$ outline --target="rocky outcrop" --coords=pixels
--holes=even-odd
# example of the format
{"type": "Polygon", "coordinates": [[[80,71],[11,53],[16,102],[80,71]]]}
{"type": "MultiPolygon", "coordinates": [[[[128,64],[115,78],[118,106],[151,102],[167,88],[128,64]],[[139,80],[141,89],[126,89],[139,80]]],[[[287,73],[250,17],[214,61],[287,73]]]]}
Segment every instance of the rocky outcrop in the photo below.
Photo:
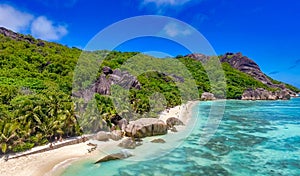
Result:
{"type": "Polygon", "coordinates": [[[171,129],[176,125],[184,125],[184,123],[182,121],[175,117],[171,117],[167,119],[166,122],[168,128],[171,129]]]}
{"type": "MultiPolygon", "coordinates": [[[[255,79],[272,88],[277,88],[281,90],[285,90],[289,92],[290,96],[296,96],[296,93],[286,88],[285,84],[276,84],[272,82],[272,80],[262,72],[259,66],[252,60],[247,57],[242,55],[242,53],[226,53],[220,57],[220,61],[224,63],[227,63],[232,67],[236,69],[249,75],[255,79]]],[[[205,63],[211,58],[208,56],[206,56],[202,54],[192,54],[185,56],[191,58],[195,60],[202,61],[200,62],[205,63]]]]}
{"type": "MultiPolygon", "coordinates": [[[[32,44],[35,44],[35,39],[32,37],[28,35],[24,35],[16,33],[3,27],[0,27],[0,34],[3,34],[5,36],[18,41],[25,41],[32,44]]],[[[45,42],[43,42],[41,40],[37,43],[40,45],[41,45],[41,42],[43,43],[45,42]]]]}
{"type": "Polygon", "coordinates": [[[262,72],[257,64],[252,60],[247,57],[242,55],[242,53],[235,53],[237,54],[231,53],[227,53],[221,57],[220,60],[221,62],[225,62],[229,63],[232,67],[237,69],[249,75],[267,85],[272,87],[276,87],[275,86],[267,76],[262,72]]]}
{"type": "Polygon", "coordinates": [[[167,133],[167,125],[161,120],[154,118],[142,118],[135,121],[131,121],[127,126],[125,130],[125,135],[130,137],[141,138],[149,136],[162,135],[167,133]]]}
{"type": "Polygon", "coordinates": [[[93,98],[94,94],[94,93],[98,93],[102,95],[110,95],[111,93],[111,86],[114,85],[118,85],[124,88],[124,89],[128,89],[132,88],[139,89],[141,88],[141,85],[135,76],[132,75],[125,71],[121,71],[117,69],[113,70],[109,67],[105,66],[102,70],[102,74],[98,77],[94,84],[92,84],[89,88],[77,92],[73,92],[73,96],[82,98],[87,102],[93,98]]]}
{"type": "MultiPolygon", "coordinates": [[[[257,80],[258,80],[264,84],[272,88],[278,88],[282,90],[287,89],[284,84],[275,84],[263,73],[258,65],[252,60],[247,57],[242,55],[242,53],[235,53],[237,54],[231,53],[226,53],[225,55],[221,56],[220,61],[229,63],[232,67],[237,69],[251,76],[257,80]]],[[[294,92],[290,90],[289,90],[286,90],[292,93],[294,92]]]]}
{"type": "Polygon", "coordinates": [[[290,92],[287,90],[286,89],[273,92],[271,91],[266,90],[262,88],[258,88],[254,90],[252,89],[247,89],[242,95],[242,100],[279,100],[277,99],[285,100],[289,100],[291,97],[290,92]]]}
{"type": "Polygon", "coordinates": [[[215,100],[216,99],[214,95],[214,94],[208,92],[204,92],[203,94],[202,92],[201,99],[202,100],[207,101],[211,100],[215,100]]]}
{"type": "Polygon", "coordinates": [[[127,158],[132,156],[132,153],[131,153],[127,151],[121,151],[123,152],[108,155],[95,162],[95,164],[109,161],[114,160],[118,160],[127,158]]]}
{"type": "Polygon", "coordinates": [[[210,58],[210,57],[203,54],[195,53],[194,54],[190,54],[185,56],[185,57],[189,57],[193,59],[201,62],[202,63],[206,63],[210,58]]]}

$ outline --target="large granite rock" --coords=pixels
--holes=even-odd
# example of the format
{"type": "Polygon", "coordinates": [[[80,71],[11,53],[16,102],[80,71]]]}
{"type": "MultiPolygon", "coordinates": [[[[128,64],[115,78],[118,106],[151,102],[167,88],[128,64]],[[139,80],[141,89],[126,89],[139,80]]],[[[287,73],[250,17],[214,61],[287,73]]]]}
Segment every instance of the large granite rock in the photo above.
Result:
{"type": "Polygon", "coordinates": [[[273,92],[266,90],[262,88],[258,88],[254,90],[253,89],[249,89],[245,90],[243,94],[242,95],[242,100],[275,100],[279,99],[284,100],[289,100],[291,97],[289,90],[287,90],[285,89],[273,92]]]}
{"type": "Polygon", "coordinates": [[[154,118],[142,118],[135,121],[131,121],[127,126],[125,130],[125,132],[126,136],[138,138],[141,138],[149,136],[162,135],[167,133],[167,125],[161,120],[154,118]]]}
{"type": "Polygon", "coordinates": [[[175,117],[171,117],[167,119],[166,122],[168,128],[170,129],[176,125],[184,125],[184,123],[182,121],[175,117]]]}
{"type": "Polygon", "coordinates": [[[216,99],[214,95],[214,94],[208,92],[204,92],[203,94],[202,92],[201,99],[202,100],[206,101],[211,100],[215,100],[216,99]]]}

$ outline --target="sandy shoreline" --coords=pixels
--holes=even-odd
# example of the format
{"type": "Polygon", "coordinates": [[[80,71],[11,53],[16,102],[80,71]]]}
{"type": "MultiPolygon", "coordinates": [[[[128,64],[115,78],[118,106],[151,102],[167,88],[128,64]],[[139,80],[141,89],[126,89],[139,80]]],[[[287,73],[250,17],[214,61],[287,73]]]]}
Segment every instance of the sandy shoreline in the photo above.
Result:
{"type": "MultiPolygon", "coordinates": [[[[57,170],[61,170],[69,164],[75,161],[90,158],[97,157],[101,156],[101,151],[105,151],[105,147],[106,148],[116,147],[120,141],[113,141],[111,140],[107,142],[97,142],[99,148],[95,151],[90,153],[87,151],[92,147],[87,145],[91,141],[87,141],[83,143],[75,144],[44,152],[30,155],[14,159],[9,159],[8,161],[4,161],[4,157],[0,159],[0,172],[2,176],[10,176],[14,175],[23,176],[36,176],[51,175],[55,172],[57,176],[57,170]]],[[[189,120],[191,116],[191,109],[197,102],[187,102],[189,103],[179,106],[177,106],[168,110],[163,111],[160,115],[159,118],[164,121],[170,117],[176,117],[180,119],[184,124],[188,124],[189,120]]],[[[184,126],[180,128],[177,130],[180,131],[187,126],[184,126]]],[[[106,153],[102,153],[103,155],[106,153]]],[[[94,141],[91,142],[94,143],[94,141]]]]}

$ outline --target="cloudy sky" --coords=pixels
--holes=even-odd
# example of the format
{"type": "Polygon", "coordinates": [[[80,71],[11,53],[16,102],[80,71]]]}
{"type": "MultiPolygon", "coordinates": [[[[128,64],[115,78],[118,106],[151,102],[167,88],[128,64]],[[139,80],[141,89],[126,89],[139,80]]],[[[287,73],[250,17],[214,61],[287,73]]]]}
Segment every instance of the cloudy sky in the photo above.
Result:
{"type": "MultiPolygon", "coordinates": [[[[0,0],[0,26],[8,28],[14,31],[26,34],[30,34],[35,37],[50,41],[58,42],[65,45],[85,48],[89,41],[98,33],[109,26],[121,20],[135,16],[146,15],[159,15],[171,17],[191,26],[189,27],[171,22],[160,26],[161,30],[160,32],[171,38],[192,36],[194,28],[201,33],[211,45],[218,55],[228,52],[241,52],[255,61],[260,65],[262,70],[273,78],[290,83],[300,87],[300,37],[299,33],[300,29],[300,1],[294,0],[279,1],[279,0],[268,1],[256,0],[249,1],[233,0],[111,0],[107,1],[89,0],[32,0],[28,1],[20,0],[0,0]]],[[[130,41],[116,48],[123,51],[143,51],[141,52],[153,51],[166,53],[166,55],[175,56],[179,54],[187,54],[189,51],[174,42],[149,37],[145,37],[130,41]]],[[[119,29],[119,34],[129,32],[119,29]]],[[[145,26],[135,26],[144,30],[145,26]]]]}

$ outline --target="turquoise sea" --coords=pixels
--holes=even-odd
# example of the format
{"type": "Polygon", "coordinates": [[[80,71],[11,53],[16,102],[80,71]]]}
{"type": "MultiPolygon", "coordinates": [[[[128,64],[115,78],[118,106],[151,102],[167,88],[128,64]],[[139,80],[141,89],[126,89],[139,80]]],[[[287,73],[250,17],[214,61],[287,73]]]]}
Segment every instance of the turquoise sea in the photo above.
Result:
{"type": "Polygon", "coordinates": [[[159,176],[163,175],[178,176],[185,175],[224,176],[231,175],[242,176],[265,175],[280,176],[285,175],[290,176],[295,175],[300,175],[300,98],[295,98],[289,101],[244,101],[230,100],[226,101],[225,112],[216,132],[206,144],[200,145],[199,141],[203,133],[203,127],[209,115],[211,109],[211,105],[218,102],[199,102],[193,109],[192,125],[189,132],[182,135],[173,134],[162,136],[168,142],[164,144],[150,144],[146,138],[143,145],[131,151],[137,156],[128,159],[117,161],[113,161],[96,165],[90,160],[82,161],[74,163],[64,171],[63,176],[99,176],[120,175],[125,176],[146,175],[155,175],[159,176]]]}

